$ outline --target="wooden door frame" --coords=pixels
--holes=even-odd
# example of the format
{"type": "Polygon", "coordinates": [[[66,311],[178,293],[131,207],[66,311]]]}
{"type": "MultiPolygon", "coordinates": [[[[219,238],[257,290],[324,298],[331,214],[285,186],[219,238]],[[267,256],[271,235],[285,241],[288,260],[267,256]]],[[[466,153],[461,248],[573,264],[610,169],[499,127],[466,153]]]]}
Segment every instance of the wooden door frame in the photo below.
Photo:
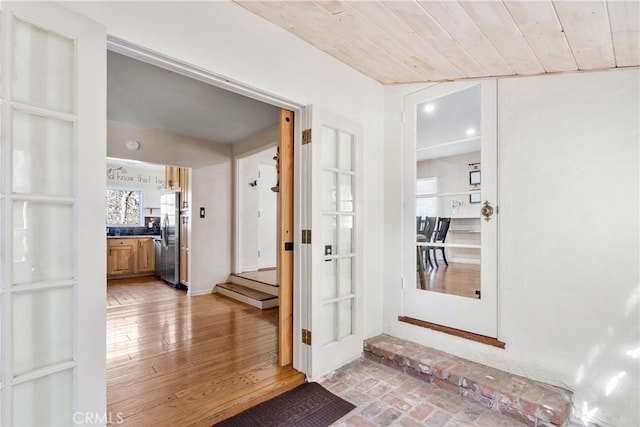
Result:
{"type": "Polygon", "coordinates": [[[277,258],[277,270],[279,289],[279,316],[278,339],[278,362],[281,367],[293,363],[293,277],[294,211],[293,207],[294,199],[294,112],[281,107],[279,119],[280,136],[278,166],[277,172],[279,189],[278,203],[277,258]]]}
{"type": "MultiPolygon", "coordinates": [[[[281,252],[284,265],[278,268],[280,290],[280,308],[278,334],[278,362],[281,366],[292,364],[295,369],[305,372],[306,366],[301,355],[301,342],[293,340],[294,326],[301,326],[298,314],[303,303],[299,294],[294,305],[294,281],[300,285],[299,273],[294,272],[294,265],[300,265],[300,258],[296,251],[285,251],[284,244],[290,242],[299,247],[300,241],[299,236],[300,222],[299,217],[301,210],[300,201],[294,198],[294,183],[300,182],[300,173],[293,167],[299,160],[294,151],[294,146],[300,146],[301,133],[299,120],[295,121],[293,117],[302,117],[303,105],[233,80],[225,76],[208,71],[115,37],[107,35],[107,49],[120,54],[215,86],[280,108],[280,139],[281,153],[286,152],[284,162],[281,157],[280,175],[281,191],[285,182],[287,196],[279,201],[278,211],[280,216],[281,203],[285,203],[287,215],[286,223],[278,224],[280,244],[278,250],[278,260],[281,252]],[[286,143],[283,145],[283,135],[286,135],[286,143]],[[287,274],[282,275],[286,268],[287,274]],[[289,116],[290,122],[286,121],[289,116]]],[[[231,159],[236,165],[235,159],[231,159]]]]}

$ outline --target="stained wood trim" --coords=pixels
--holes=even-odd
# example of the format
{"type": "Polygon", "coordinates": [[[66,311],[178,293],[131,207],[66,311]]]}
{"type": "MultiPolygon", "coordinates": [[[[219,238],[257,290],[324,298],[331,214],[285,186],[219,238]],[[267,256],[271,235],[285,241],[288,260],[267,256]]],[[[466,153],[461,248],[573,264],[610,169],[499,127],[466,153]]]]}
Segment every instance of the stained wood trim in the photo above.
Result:
{"type": "Polygon", "coordinates": [[[294,112],[284,109],[280,109],[280,118],[279,170],[279,182],[278,205],[279,209],[278,236],[278,273],[279,295],[278,362],[281,367],[293,363],[293,251],[285,251],[285,242],[294,242],[293,225],[293,213],[294,131],[294,112]]]}
{"type": "Polygon", "coordinates": [[[402,322],[434,330],[481,343],[504,349],[507,344],[494,338],[465,331],[458,329],[440,325],[404,316],[399,316],[398,320],[402,322]]]}

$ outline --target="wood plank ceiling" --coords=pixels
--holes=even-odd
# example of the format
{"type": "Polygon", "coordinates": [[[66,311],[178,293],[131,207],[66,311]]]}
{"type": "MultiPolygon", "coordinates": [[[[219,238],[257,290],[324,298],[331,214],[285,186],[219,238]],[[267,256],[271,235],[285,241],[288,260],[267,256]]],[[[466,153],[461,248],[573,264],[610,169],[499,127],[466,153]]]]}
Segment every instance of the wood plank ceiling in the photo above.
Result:
{"type": "Polygon", "coordinates": [[[235,0],[241,6],[279,26],[364,74],[384,84],[452,80],[480,77],[522,75],[640,66],[640,4],[639,0],[575,1],[571,0],[515,1],[426,1],[422,0],[390,1],[269,1],[235,0]]]}

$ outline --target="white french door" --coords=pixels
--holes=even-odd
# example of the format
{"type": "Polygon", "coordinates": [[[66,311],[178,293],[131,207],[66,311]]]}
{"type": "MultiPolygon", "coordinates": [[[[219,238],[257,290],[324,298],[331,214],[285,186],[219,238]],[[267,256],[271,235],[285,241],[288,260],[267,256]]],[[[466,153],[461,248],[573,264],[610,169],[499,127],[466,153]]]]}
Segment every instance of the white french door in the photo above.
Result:
{"type": "Polygon", "coordinates": [[[105,278],[104,215],[106,132],[106,38],[104,29],[56,4],[45,2],[3,2],[1,11],[0,108],[1,118],[0,218],[2,227],[0,345],[1,364],[0,387],[0,425],[66,425],[95,423],[99,416],[105,424],[105,278]]]}
{"type": "Polygon", "coordinates": [[[404,271],[403,308],[404,316],[491,337],[497,338],[497,151],[496,85],[495,79],[479,82],[458,82],[437,84],[405,97],[404,243],[404,271]]]}
{"type": "Polygon", "coordinates": [[[303,228],[309,229],[310,246],[303,251],[306,267],[304,274],[311,285],[309,313],[310,317],[311,344],[308,377],[315,379],[326,374],[361,354],[363,345],[362,316],[362,173],[361,165],[362,129],[360,125],[315,107],[309,108],[311,119],[311,142],[303,145],[303,184],[309,191],[303,207],[303,228]]]}

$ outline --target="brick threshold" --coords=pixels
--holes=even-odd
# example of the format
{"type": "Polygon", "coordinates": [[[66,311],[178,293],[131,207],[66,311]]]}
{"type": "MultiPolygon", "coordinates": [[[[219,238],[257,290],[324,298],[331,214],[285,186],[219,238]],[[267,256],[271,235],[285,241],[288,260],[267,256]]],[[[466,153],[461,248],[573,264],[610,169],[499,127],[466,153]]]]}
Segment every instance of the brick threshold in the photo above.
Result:
{"type": "Polygon", "coordinates": [[[384,334],[369,339],[364,342],[364,356],[368,359],[399,370],[409,375],[477,402],[483,406],[501,413],[520,422],[533,427],[547,427],[566,426],[569,421],[573,395],[570,391],[503,371],[461,358],[405,340],[384,334]]]}

